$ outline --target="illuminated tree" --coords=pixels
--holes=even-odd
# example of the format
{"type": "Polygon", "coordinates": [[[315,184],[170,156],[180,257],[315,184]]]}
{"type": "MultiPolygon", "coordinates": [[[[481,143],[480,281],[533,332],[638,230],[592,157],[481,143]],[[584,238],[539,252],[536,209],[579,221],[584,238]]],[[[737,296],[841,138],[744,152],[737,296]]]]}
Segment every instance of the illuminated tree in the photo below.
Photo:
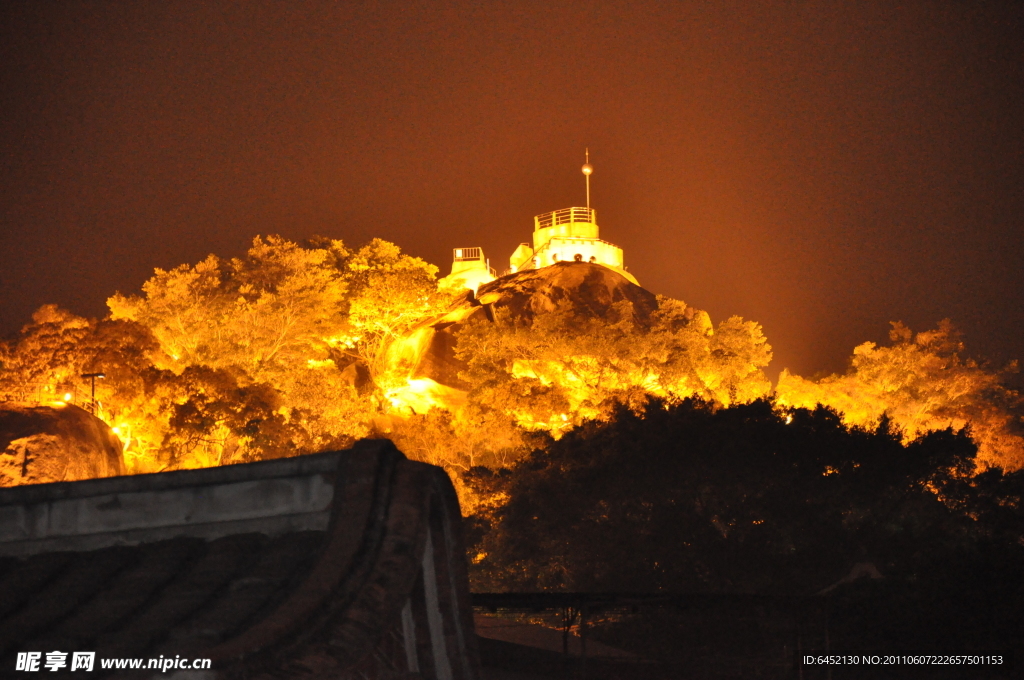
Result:
{"type": "Polygon", "coordinates": [[[6,346],[3,379],[7,386],[43,384],[50,387],[55,400],[67,390],[84,406],[91,406],[91,385],[80,374],[102,372],[105,378],[96,382],[97,415],[110,424],[123,443],[127,467],[130,472],[147,472],[184,467],[197,467],[277,455],[294,450],[309,437],[296,427],[287,425],[278,410],[281,396],[266,383],[256,383],[240,369],[231,370],[189,366],[179,373],[154,366],[150,358],[161,355],[159,345],[148,329],[135,321],[107,319],[98,321],[81,318],[50,304],[39,309],[14,343],[6,346]]]}
{"type": "Polygon", "coordinates": [[[744,321],[741,317],[732,316],[718,325],[709,342],[709,356],[698,371],[714,400],[726,405],[749,402],[764,396],[770,391],[771,385],[762,371],[771,361],[772,353],[759,324],[752,321],[744,321]]]}
{"type": "Polygon", "coordinates": [[[82,362],[79,355],[78,348],[82,340],[89,332],[90,321],[50,303],[41,307],[33,314],[31,323],[25,326],[19,336],[10,343],[2,344],[4,370],[0,377],[9,391],[19,385],[43,384],[72,386],[76,382],[82,362]]]}
{"type": "Polygon", "coordinates": [[[173,379],[178,394],[188,395],[184,401],[174,400],[162,409],[170,414],[167,433],[161,445],[161,462],[172,468],[203,467],[293,455],[297,452],[294,442],[302,438],[295,425],[288,422],[279,411],[281,400],[279,391],[264,383],[251,383],[246,375],[228,370],[191,365],[173,379]]]}
{"type": "Polygon", "coordinates": [[[606,418],[620,403],[639,407],[650,395],[678,399],[697,396],[725,404],[749,401],[765,395],[771,386],[762,372],[772,355],[758,324],[733,317],[713,329],[706,313],[696,311],[679,301],[659,297],[659,308],[648,318],[639,318],[628,301],[617,302],[601,317],[579,312],[568,305],[530,317],[515,317],[499,309],[492,323],[484,318],[469,323],[458,332],[457,357],[468,366],[461,377],[473,387],[468,400],[479,409],[504,412],[525,428],[557,432],[567,430],[588,420],[606,418]]]}
{"type": "Polygon", "coordinates": [[[25,326],[17,337],[3,348],[5,370],[1,376],[8,390],[17,386],[48,386],[57,400],[66,390],[76,395],[81,402],[91,397],[89,381],[82,378],[81,374],[103,371],[106,379],[96,382],[97,400],[107,412],[116,406],[121,395],[140,389],[141,377],[151,366],[150,356],[158,351],[158,344],[146,328],[133,322],[108,320],[97,321],[79,317],[54,305],[43,305],[32,315],[33,322],[25,326]]]}
{"type": "Polygon", "coordinates": [[[356,251],[348,251],[340,241],[316,237],[304,247],[275,236],[255,239],[245,257],[225,261],[212,255],[195,266],[184,265],[168,272],[160,270],[143,286],[143,296],[114,296],[107,302],[115,319],[133,319],[151,330],[164,352],[155,362],[178,373],[193,365],[229,370],[254,383],[271,383],[282,395],[281,408],[309,436],[303,445],[319,448],[342,445],[367,432],[367,422],[380,403],[388,377],[382,357],[388,344],[448,299],[437,291],[436,268],[417,258],[402,254],[396,245],[377,239],[356,251]],[[375,390],[360,392],[364,372],[375,390]]]}
{"type": "Polygon", "coordinates": [[[112,316],[100,322],[82,319],[54,307],[43,307],[15,345],[5,349],[3,380],[14,383],[78,381],[81,373],[102,369],[109,377],[97,387],[105,418],[122,434],[131,468],[136,471],[246,459],[264,455],[342,447],[391,421],[389,433],[407,441],[410,449],[457,472],[483,463],[501,465],[517,459],[528,450],[528,431],[560,433],[588,420],[606,418],[620,403],[639,408],[650,395],[679,399],[695,395],[724,404],[751,400],[768,389],[762,371],[771,354],[758,325],[733,318],[713,328],[706,314],[664,297],[639,313],[624,299],[597,316],[566,305],[521,319],[500,313],[494,322],[469,323],[459,334],[458,351],[472,390],[465,404],[450,405],[451,414],[393,414],[388,396],[396,385],[408,385],[408,369],[388,360],[386,350],[420,324],[444,311],[461,292],[437,287],[436,268],[379,238],[354,251],[337,241],[318,237],[300,245],[276,236],[256,237],[244,257],[225,259],[212,255],[197,264],[156,271],[137,296],[113,295],[108,301],[112,316]],[[233,397],[261,414],[242,423],[227,404],[233,397]],[[253,434],[249,421],[265,423],[253,434]]]}
{"type": "Polygon", "coordinates": [[[964,349],[960,335],[947,319],[935,330],[914,334],[901,323],[894,323],[890,336],[892,346],[880,347],[870,341],[855,348],[849,371],[843,375],[832,375],[815,382],[782,371],[776,391],[779,404],[809,408],[821,403],[841,412],[845,423],[873,428],[884,415],[902,430],[908,440],[930,430],[970,426],[972,435],[980,444],[979,458],[989,464],[1017,469],[1024,465],[1024,438],[1020,437],[1019,395],[1003,386],[1005,375],[1016,370],[1015,363],[998,372],[961,355],[964,349]]]}
{"type": "Polygon", "coordinates": [[[316,248],[304,248],[273,235],[265,240],[257,236],[244,259],[223,260],[213,255],[195,266],[182,265],[170,271],[159,270],[143,287],[143,296],[126,297],[118,293],[107,301],[114,319],[133,319],[150,329],[172,361],[170,367],[178,370],[194,364],[216,367],[239,366],[256,379],[271,378],[312,360],[328,358],[331,339],[341,332],[347,284],[337,266],[337,259],[347,254],[341,242],[333,241],[316,248]]]}
{"type": "Polygon", "coordinates": [[[345,341],[348,282],[340,265],[350,254],[340,241],[319,239],[310,247],[303,247],[276,236],[255,239],[245,257],[224,260],[212,255],[195,266],[183,265],[170,271],[159,270],[143,287],[143,295],[128,297],[118,294],[107,300],[114,319],[131,319],[149,328],[163,350],[153,363],[178,373],[195,366],[231,371],[243,383],[271,383],[282,395],[281,409],[308,433],[308,440],[294,444],[320,447],[347,441],[363,433],[364,408],[360,407],[354,387],[344,377],[333,359],[339,355],[336,346],[345,341]]]}
{"type": "Polygon", "coordinates": [[[488,496],[465,483],[465,474],[475,467],[482,466],[495,469],[508,467],[528,454],[533,447],[547,445],[548,438],[526,432],[503,413],[496,411],[481,412],[472,408],[464,409],[457,414],[435,408],[425,413],[391,419],[386,430],[379,433],[393,441],[410,458],[443,467],[450,475],[458,494],[463,514],[472,514],[481,502],[488,502],[488,496]]]}
{"type": "Polygon", "coordinates": [[[345,338],[339,345],[347,356],[365,365],[375,383],[385,392],[392,387],[385,357],[387,347],[420,321],[439,312],[451,302],[451,294],[439,291],[436,279],[437,268],[418,258],[402,254],[398,246],[380,239],[375,239],[352,254],[343,262],[344,278],[350,290],[346,299],[345,338]]]}

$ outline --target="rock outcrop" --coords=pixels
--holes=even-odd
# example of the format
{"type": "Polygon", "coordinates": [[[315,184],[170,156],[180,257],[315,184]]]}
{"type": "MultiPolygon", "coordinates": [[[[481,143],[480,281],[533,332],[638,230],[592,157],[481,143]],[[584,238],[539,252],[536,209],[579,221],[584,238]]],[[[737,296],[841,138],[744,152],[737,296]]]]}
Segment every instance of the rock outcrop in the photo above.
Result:
{"type": "Polygon", "coordinates": [[[52,406],[0,403],[0,487],[91,479],[125,474],[121,442],[106,423],[88,412],[73,405],[52,406]]]}
{"type": "Polygon", "coordinates": [[[388,363],[397,373],[407,376],[407,384],[390,391],[389,396],[394,404],[420,413],[435,405],[458,407],[469,388],[458,376],[463,367],[455,356],[455,332],[461,324],[479,316],[493,320],[495,313],[504,312],[515,318],[529,319],[539,314],[569,307],[584,316],[605,317],[613,304],[629,300],[638,319],[644,320],[659,307],[656,296],[607,267],[585,262],[561,262],[541,269],[524,271],[504,276],[480,287],[475,296],[471,290],[446,313],[419,324],[389,349],[388,363]]]}

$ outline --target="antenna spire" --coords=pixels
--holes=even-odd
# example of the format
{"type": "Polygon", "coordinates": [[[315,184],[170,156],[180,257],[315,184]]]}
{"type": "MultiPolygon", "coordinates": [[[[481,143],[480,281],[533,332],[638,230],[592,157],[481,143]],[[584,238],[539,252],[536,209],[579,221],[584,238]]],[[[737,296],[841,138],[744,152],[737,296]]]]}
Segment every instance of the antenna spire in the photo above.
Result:
{"type": "Polygon", "coordinates": [[[582,172],[585,176],[586,180],[587,209],[590,210],[590,191],[589,180],[590,176],[593,172],[593,168],[589,162],[589,148],[586,148],[585,153],[585,163],[582,167],[582,172]]]}

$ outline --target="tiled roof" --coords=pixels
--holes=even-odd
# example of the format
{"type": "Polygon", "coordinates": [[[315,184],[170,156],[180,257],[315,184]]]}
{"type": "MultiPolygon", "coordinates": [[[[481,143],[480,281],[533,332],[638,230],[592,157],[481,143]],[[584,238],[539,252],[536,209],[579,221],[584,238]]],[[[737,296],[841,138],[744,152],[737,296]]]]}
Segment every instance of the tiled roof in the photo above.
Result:
{"type": "MultiPolygon", "coordinates": [[[[0,556],[0,602],[0,677],[26,677],[15,669],[17,652],[96,651],[95,671],[43,671],[46,677],[100,677],[116,672],[99,668],[101,659],[211,658],[211,670],[189,676],[229,678],[478,678],[479,670],[459,528],[458,505],[446,474],[433,466],[407,461],[387,440],[364,441],[349,451],[205,470],[44,485],[0,490],[0,556]]],[[[139,671],[116,671],[117,676],[170,677],[146,667],[139,671]]]]}

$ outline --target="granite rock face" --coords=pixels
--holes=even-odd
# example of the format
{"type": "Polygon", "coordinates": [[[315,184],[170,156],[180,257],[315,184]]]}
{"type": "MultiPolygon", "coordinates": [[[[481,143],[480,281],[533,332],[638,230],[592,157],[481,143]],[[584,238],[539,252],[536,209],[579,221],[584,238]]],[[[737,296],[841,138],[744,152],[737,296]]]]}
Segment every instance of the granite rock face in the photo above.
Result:
{"type": "Polygon", "coordinates": [[[121,442],[106,423],[88,412],[73,405],[55,406],[43,406],[31,404],[1,404],[0,409],[0,487],[91,479],[125,474],[121,442]]]}
{"type": "Polygon", "coordinates": [[[455,356],[455,332],[462,324],[475,318],[494,319],[496,313],[506,313],[513,317],[528,320],[537,315],[568,307],[580,315],[598,318],[605,317],[613,305],[622,301],[629,301],[638,320],[643,322],[659,307],[656,296],[607,267],[585,262],[561,262],[536,270],[528,270],[504,276],[480,287],[475,296],[471,290],[444,314],[421,323],[391,347],[388,354],[389,364],[407,375],[410,381],[430,382],[432,402],[452,406],[458,402],[459,396],[471,388],[457,377],[463,367],[455,356]]]}
{"type": "Polygon", "coordinates": [[[537,270],[529,270],[506,276],[480,287],[477,296],[478,305],[508,310],[515,317],[531,317],[539,313],[548,312],[567,304],[576,312],[584,316],[605,317],[612,305],[623,300],[631,302],[638,317],[644,318],[657,308],[656,295],[631,282],[620,274],[604,266],[583,262],[560,262],[537,270]]]}

